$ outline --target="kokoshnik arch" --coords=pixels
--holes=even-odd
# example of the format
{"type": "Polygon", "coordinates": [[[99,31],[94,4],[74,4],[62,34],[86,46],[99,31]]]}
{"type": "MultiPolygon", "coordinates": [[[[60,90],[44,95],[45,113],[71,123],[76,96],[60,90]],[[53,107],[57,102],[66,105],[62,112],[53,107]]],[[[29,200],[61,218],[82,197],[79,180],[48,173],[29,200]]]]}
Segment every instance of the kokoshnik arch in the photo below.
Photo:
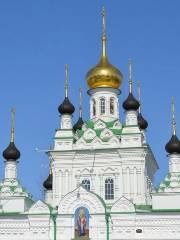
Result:
{"type": "Polygon", "coordinates": [[[109,62],[106,50],[106,17],[105,12],[103,8],[102,17],[102,51],[99,63],[87,73],[86,78],[89,87],[88,94],[90,98],[90,120],[83,121],[82,102],[82,88],[80,93],[79,119],[75,125],[72,124],[72,115],[75,110],[68,93],[68,66],[66,65],[65,97],[58,109],[60,116],[59,128],[56,130],[53,148],[47,151],[50,163],[50,172],[43,184],[45,191],[45,198],[35,202],[30,194],[22,187],[17,175],[17,166],[20,153],[14,142],[14,121],[15,111],[12,109],[12,122],[10,143],[3,153],[5,161],[5,171],[4,178],[0,184],[0,239],[7,240],[99,240],[144,239],[180,239],[180,144],[176,131],[174,100],[172,102],[172,136],[165,148],[168,154],[169,171],[157,189],[153,185],[153,177],[158,168],[157,163],[146,138],[146,131],[148,124],[141,112],[140,87],[138,87],[139,99],[134,98],[133,93],[132,63],[129,59],[128,69],[129,73],[129,94],[122,106],[125,112],[125,121],[120,120],[119,113],[120,108],[119,98],[123,76],[121,72],[109,62]]]}

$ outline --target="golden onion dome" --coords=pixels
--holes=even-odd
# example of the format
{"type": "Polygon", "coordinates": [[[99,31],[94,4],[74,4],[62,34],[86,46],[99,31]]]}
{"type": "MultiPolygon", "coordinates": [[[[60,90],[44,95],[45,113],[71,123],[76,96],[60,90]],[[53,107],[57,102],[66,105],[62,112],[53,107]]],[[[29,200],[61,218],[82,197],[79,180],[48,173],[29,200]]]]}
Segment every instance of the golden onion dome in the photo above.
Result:
{"type": "Polygon", "coordinates": [[[93,89],[99,87],[110,87],[118,89],[121,85],[123,77],[121,72],[109,62],[107,56],[103,54],[98,64],[87,73],[86,78],[89,88],[93,89]]]}
{"type": "Polygon", "coordinates": [[[89,71],[86,76],[86,78],[89,88],[92,89],[100,87],[109,87],[117,89],[121,86],[122,81],[123,77],[122,73],[118,70],[115,66],[111,65],[108,59],[106,52],[106,43],[105,24],[105,10],[103,9],[102,15],[103,23],[103,27],[102,46],[102,55],[100,60],[98,64],[90,70],[89,71]]]}

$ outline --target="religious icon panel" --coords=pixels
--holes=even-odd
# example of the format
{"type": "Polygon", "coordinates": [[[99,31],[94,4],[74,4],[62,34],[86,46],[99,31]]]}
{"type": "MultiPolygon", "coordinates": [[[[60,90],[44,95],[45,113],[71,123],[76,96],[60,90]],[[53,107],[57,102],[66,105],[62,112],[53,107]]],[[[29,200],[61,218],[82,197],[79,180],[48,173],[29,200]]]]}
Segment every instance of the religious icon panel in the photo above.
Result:
{"type": "Polygon", "coordinates": [[[87,208],[83,207],[78,207],[80,208],[76,209],[75,214],[75,238],[73,239],[78,240],[89,240],[89,212],[87,208]]]}

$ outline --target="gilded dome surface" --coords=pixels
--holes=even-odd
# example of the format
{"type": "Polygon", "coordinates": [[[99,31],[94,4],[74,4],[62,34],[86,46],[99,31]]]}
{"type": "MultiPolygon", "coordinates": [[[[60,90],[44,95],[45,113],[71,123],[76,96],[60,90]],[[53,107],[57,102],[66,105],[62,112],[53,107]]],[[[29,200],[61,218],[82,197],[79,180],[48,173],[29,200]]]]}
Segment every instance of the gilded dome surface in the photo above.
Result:
{"type": "Polygon", "coordinates": [[[107,58],[107,56],[102,56],[99,63],[87,73],[86,78],[88,85],[91,89],[99,87],[107,87],[118,88],[121,86],[122,80],[123,77],[121,73],[117,68],[110,64],[107,58]]]}

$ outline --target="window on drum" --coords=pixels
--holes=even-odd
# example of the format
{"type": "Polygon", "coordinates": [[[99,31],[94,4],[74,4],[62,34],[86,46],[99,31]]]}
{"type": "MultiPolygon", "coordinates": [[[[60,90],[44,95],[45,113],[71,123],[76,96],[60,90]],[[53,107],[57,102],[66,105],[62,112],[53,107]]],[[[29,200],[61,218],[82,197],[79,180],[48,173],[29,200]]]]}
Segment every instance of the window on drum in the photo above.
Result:
{"type": "Polygon", "coordinates": [[[100,100],[100,113],[101,115],[105,114],[105,100],[106,99],[102,98],[100,100]]]}
{"type": "Polygon", "coordinates": [[[110,98],[110,114],[114,114],[114,98],[110,98]]]}
{"type": "Polygon", "coordinates": [[[96,102],[93,98],[92,102],[93,102],[92,110],[93,108],[93,116],[97,115],[96,114],[96,102]]]}

